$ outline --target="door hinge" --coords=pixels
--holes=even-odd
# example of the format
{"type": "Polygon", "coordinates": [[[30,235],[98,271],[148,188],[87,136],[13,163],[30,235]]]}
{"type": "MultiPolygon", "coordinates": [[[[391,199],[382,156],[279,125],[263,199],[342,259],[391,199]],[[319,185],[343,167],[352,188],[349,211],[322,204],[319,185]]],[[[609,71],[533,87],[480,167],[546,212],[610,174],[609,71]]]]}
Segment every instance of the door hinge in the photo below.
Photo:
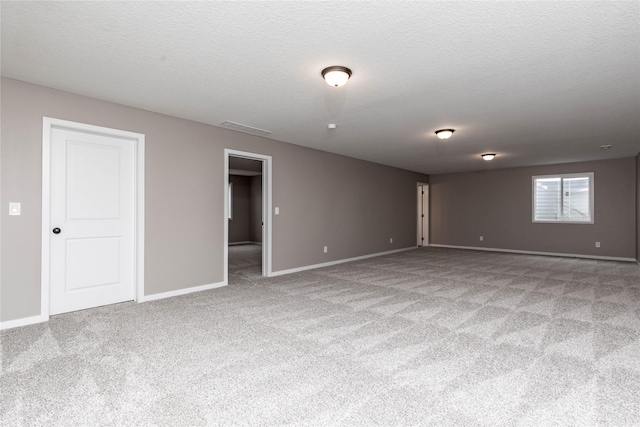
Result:
{"type": "Polygon", "coordinates": [[[422,214],[422,218],[424,218],[424,214],[422,214]]]}
{"type": "Polygon", "coordinates": [[[424,241],[424,238],[421,238],[422,241],[424,241]]]}

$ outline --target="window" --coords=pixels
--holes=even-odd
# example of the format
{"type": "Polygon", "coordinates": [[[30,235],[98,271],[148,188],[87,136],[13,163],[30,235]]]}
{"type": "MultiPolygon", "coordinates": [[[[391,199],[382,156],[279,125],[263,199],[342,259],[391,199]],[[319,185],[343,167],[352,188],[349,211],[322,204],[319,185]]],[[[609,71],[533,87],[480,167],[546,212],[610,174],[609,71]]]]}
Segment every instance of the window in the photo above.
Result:
{"type": "Polygon", "coordinates": [[[533,222],[548,222],[581,223],[593,224],[594,188],[593,190],[594,173],[537,176],[533,176],[533,222]]]}
{"type": "Polygon", "coordinates": [[[228,188],[228,210],[227,215],[228,213],[228,219],[231,220],[232,218],[232,210],[233,195],[232,197],[233,189],[233,183],[229,181],[228,188]]]}

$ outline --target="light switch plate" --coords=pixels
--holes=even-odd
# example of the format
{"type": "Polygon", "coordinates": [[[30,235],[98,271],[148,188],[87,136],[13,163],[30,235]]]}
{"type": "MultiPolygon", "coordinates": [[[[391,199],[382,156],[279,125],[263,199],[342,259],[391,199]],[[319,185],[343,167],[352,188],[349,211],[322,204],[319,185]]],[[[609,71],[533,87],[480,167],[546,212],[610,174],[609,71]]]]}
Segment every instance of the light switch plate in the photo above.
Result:
{"type": "Polygon", "coordinates": [[[16,216],[21,215],[21,203],[14,202],[10,202],[9,205],[9,215],[16,216]]]}
{"type": "Polygon", "coordinates": [[[275,207],[275,215],[279,215],[279,207],[275,207]]]}

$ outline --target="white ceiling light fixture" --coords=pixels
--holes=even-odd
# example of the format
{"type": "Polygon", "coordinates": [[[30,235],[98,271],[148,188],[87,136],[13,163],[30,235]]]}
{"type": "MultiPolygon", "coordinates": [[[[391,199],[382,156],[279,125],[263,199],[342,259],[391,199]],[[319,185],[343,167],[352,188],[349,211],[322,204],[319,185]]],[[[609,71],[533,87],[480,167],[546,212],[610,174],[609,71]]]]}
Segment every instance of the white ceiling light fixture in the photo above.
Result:
{"type": "Polygon", "coordinates": [[[485,161],[489,161],[493,160],[496,156],[496,154],[494,153],[485,153],[487,154],[482,154],[481,156],[485,161]]]}
{"type": "Polygon", "coordinates": [[[603,145],[599,148],[602,150],[608,150],[612,148],[612,145],[603,145]]]}
{"type": "Polygon", "coordinates": [[[453,134],[455,130],[453,129],[440,129],[442,130],[437,130],[435,133],[439,139],[445,140],[450,138],[453,134]]]}
{"type": "Polygon", "coordinates": [[[338,87],[342,86],[347,83],[353,72],[349,68],[342,66],[331,66],[322,70],[321,74],[326,82],[331,86],[338,87]]]}

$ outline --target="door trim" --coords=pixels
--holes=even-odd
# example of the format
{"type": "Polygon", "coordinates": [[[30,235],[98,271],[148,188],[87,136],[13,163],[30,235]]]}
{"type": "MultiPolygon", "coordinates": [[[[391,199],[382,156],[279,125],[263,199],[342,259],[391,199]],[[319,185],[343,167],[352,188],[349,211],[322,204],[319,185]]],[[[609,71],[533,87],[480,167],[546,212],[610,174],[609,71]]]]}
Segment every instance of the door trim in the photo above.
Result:
{"type": "Polygon", "coordinates": [[[429,241],[430,237],[429,232],[430,231],[429,227],[430,221],[429,213],[430,208],[429,191],[429,183],[417,182],[417,191],[422,187],[422,191],[424,192],[427,197],[427,207],[428,209],[426,215],[422,210],[424,206],[424,195],[417,203],[417,230],[416,228],[417,242],[418,246],[424,247],[429,246],[429,241]],[[422,236],[418,236],[419,226],[419,221],[422,221],[422,236]],[[426,220],[426,231],[425,228],[425,221],[419,216],[421,213],[425,216],[426,220]],[[421,240],[422,237],[426,237],[424,241],[421,240]],[[420,202],[423,202],[421,207],[420,202]]]}
{"type": "Polygon", "coordinates": [[[224,149],[224,207],[223,216],[224,224],[223,255],[224,275],[223,279],[225,285],[228,284],[228,209],[229,196],[228,192],[229,182],[229,156],[262,161],[262,180],[263,184],[262,189],[263,218],[265,225],[262,230],[262,275],[268,277],[272,277],[272,157],[267,155],[260,154],[229,149],[224,149]]]}
{"type": "Polygon", "coordinates": [[[43,117],[42,154],[42,210],[41,283],[41,308],[40,321],[48,321],[50,316],[50,230],[51,226],[50,219],[51,143],[51,133],[54,128],[58,128],[128,139],[134,144],[134,177],[135,181],[134,226],[134,301],[142,302],[144,295],[144,243],[145,217],[144,213],[145,203],[144,188],[145,168],[145,135],[143,134],[92,125],[47,117],[43,117]]]}

